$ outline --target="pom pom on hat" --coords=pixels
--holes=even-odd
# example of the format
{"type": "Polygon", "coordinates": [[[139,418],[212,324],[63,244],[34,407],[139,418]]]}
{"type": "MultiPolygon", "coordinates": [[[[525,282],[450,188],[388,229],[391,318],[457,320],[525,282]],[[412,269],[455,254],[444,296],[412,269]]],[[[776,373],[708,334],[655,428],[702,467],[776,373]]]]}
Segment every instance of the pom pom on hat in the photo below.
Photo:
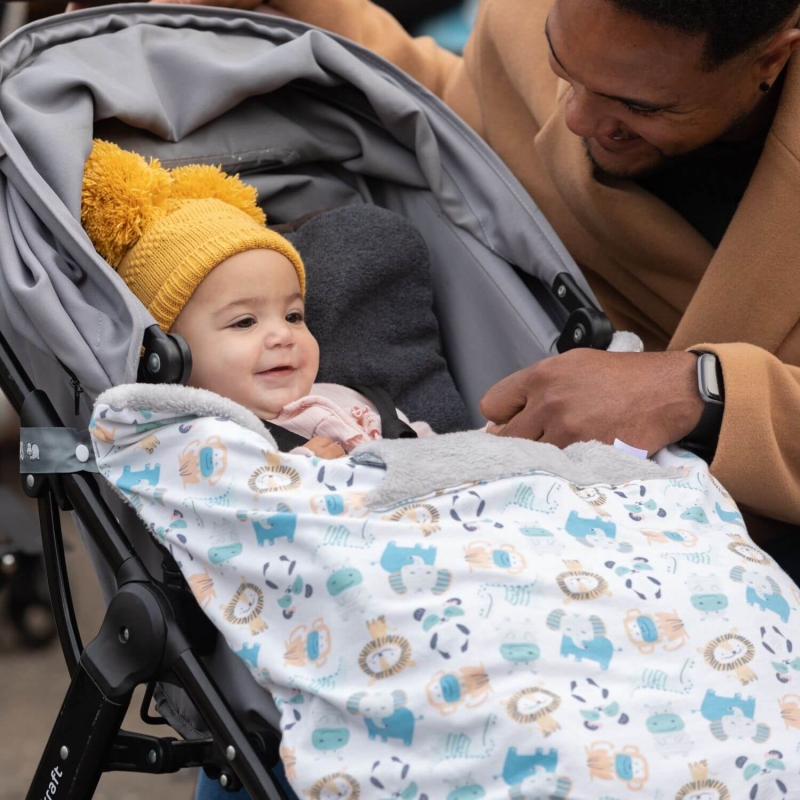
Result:
{"type": "Polygon", "coordinates": [[[175,200],[202,199],[218,199],[246,213],[259,225],[266,225],[266,216],[257,204],[257,191],[255,187],[245,184],[236,176],[227,176],[219,166],[203,165],[189,165],[169,171],[173,181],[170,195],[175,200]]]}
{"type": "Polygon", "coordinates": [[[156,158],[148,162],[140,155],[124,150],[106,141],[96,140],[91,154],[85,165],[82,195],[81,222],[99,254],[114,267],[118,266],[124,254],[165,211],[164,206],[170,194],[171,179],[167,170],[163,169],[156,158]]]}
{"type": "Polygon", "coordinates": [[[301,257],[288,240],[265,227],[266,217],[257,204],[257,189],[244,183],[236,176],[227,176],[218,166],[192,165],[166,170],[156,158],[148,163],[142,156],[97,139],[85,167],[82,197],[81,222],[99,254],[113,267],[166,333],[197,288],[214,267],[238,253],[253,249],[265,249],[279,252],[290,261],[296,272],[301,293],[305,295],[305,270],[301,257]]]}

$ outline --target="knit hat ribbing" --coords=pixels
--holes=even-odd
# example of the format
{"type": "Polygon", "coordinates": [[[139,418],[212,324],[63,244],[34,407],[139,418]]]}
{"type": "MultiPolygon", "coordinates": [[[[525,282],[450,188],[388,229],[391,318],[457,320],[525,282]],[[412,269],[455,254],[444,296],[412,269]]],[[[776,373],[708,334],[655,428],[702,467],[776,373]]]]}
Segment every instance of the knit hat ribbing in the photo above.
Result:
{"type": "Polygon", "coordinates": [[[279,252],[291,262],[297,274],[301,292],[305,295],[305,270],[299,254],[285,238],[265,227],[266,219],[258,205],[256,189],[243,183],[238,177],[225,175],[218,166],[194,165],[166,171],[155,158],[148,162],[141,156],[104,141],[95,139],[93,150],[85,166],[82,195],[81,222],[99,254],[105,258],[142,302],[163,330],[167,332],[196,289],[214,267],[229,257],[248,250],[262,248],[279,252]]]}

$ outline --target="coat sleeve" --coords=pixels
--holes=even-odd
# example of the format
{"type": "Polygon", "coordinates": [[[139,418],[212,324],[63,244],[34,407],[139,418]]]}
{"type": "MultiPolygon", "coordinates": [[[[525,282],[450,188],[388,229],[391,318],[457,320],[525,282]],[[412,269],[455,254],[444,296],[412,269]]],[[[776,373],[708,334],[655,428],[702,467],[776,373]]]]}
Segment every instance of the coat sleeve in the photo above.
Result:
{"type": "Polygon", "coordinates": [[[395,64],[441,98],[449,81],[457,71],[461,58],[439,46],[429,37],[415,38],[408,34],[392,15],[367,0],[274,0],[265,7],[266,11],[274,9],[302,22],[308,23],[348,38],[395,64]]]}
{"type": "Polygon", "coordinates": [[[763,516],[796,525],[800,523],[800,381],[800,368],[785,364],[769,352],[750,344],[737,343],[720,345],[702,344],[690,349],[716,353],[722,366],[726,402],[720,438],[711,470],[738,503],[763,516]]]}

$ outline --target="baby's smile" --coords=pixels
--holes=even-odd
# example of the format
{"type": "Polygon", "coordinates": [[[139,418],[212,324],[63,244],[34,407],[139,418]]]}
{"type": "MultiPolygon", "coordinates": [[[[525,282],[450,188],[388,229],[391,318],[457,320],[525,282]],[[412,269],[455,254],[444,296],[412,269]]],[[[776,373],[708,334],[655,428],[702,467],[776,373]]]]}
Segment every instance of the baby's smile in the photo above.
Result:
{"type": "Polygon", "coordinates": [[[281,365],[258,372],[257,376],[271,380],[278,379],[278,380],[290,377],[296,372],[296,367],[289,365],[281,365]]]}

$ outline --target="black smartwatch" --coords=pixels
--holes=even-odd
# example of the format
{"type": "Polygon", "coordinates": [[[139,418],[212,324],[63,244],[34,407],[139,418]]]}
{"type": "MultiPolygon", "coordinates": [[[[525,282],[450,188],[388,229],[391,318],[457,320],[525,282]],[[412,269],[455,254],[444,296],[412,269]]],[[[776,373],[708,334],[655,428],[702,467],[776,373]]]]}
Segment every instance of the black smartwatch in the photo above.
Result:
{"type": "Polygon", "coordinates": [[[703,412],[697,425],[691,433],[679,442],[680,445],[700,456],[709,463],[713,460],[718,442],[722,424],[725,403],[723,377],[720,362],[715,354],[691,350],[698,356],[697,367],[698,391],[705,404],[703,412]]]}

